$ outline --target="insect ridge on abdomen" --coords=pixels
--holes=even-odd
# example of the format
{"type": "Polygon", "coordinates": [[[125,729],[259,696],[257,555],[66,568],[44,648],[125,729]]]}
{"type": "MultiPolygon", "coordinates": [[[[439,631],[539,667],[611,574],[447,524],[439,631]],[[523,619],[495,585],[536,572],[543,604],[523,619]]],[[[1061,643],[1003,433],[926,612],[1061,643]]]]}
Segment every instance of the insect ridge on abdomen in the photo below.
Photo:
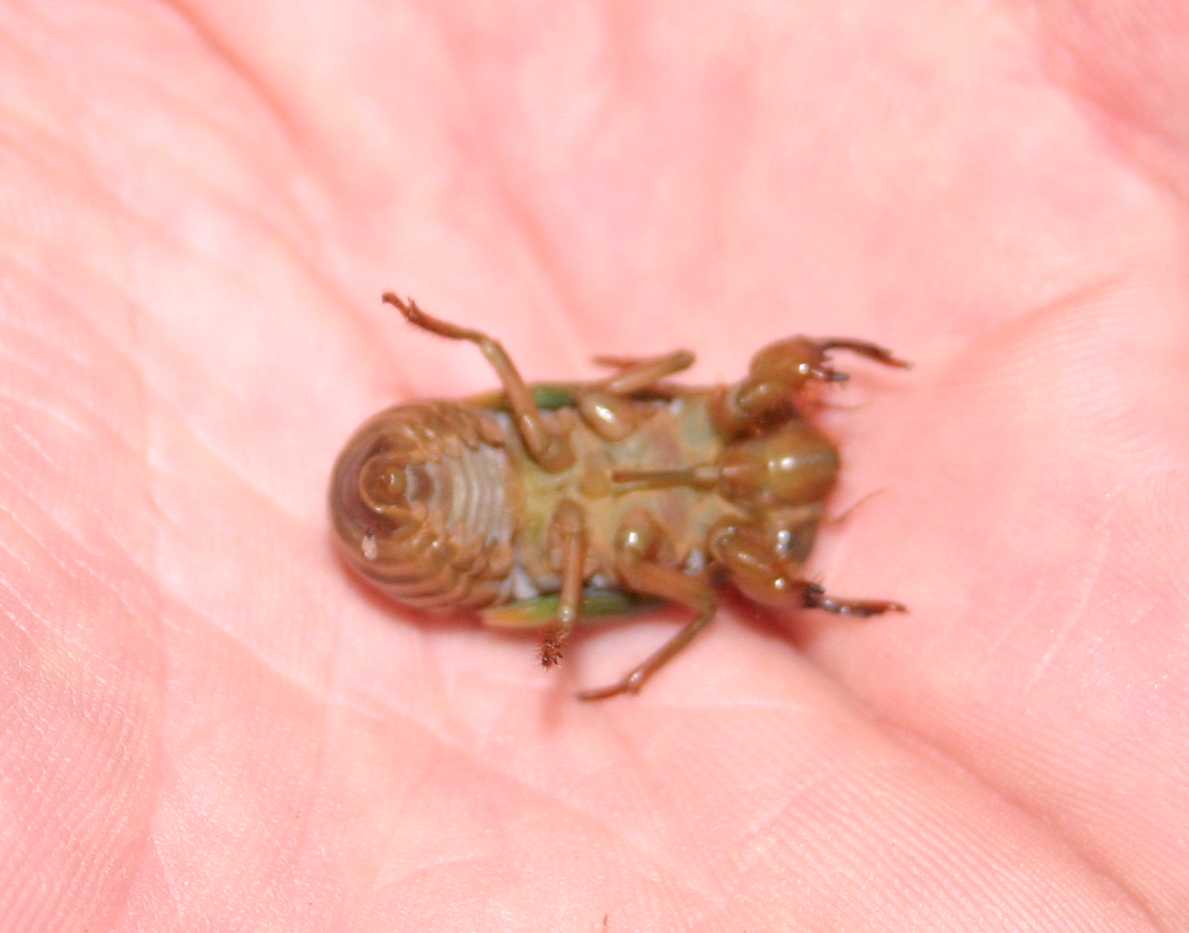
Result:
{"type": "Polygon", "coordinates": [[[401,406],[381,413],[361,427],[336,464],[332,486],[332,506],[341,547],[351,550],[346,557],[362,574],[396,600],[419,609],[480,608],[498,600],[506,589],[516,527],[513,480],[502,444],[502,430],[492,416],[444,401],[401,406]]]}
{"type": "Polygon", "coordinates": [[[804,576],[801,566],[812,547],[841,464],[836,446],[806,415],[804,401],[813,384],[842,382],[847,376],[831,366],[830,353],[844,350],[894,368],[908,365],[877,344],[849,338],[789,338],[771,343],[753,355],[746,377],[732,384],[702,388],[678,386],[664,380],[693,364],[693,354],[683,349],[652,358],[598,358],[613,374],[593,382],[527,385],[503,347],[492,337],[427,315],[414,302],[384,295],[412,324],[441,336],[475,344],[498,374],[502,391],[465,400],[420,402],[388,409],[369,420],[349,440],[334,467],[329,502],[340,552],[352,568],[401,604],[432,611],[479,610],[491,627],[544,630],[539,656],[546,668],[557,664],[575,624],[660,601],[684,606],[695,614],[672,638],[613,685],[578,694],[589,701],[637,691],[713,619],[723,583],[761,605],[784,609],[813,608],[856,618],[905,609],[894,600],[838,598],[804,576]]]}

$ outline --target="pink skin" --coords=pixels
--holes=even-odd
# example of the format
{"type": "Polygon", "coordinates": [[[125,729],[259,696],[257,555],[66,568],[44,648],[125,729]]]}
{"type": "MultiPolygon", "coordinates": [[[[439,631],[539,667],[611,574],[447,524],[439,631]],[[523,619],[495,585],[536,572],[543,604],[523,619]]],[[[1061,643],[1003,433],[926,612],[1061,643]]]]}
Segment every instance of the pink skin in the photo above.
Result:
{"type": "Polygon", "coordinates": [[[15,930],[602,930],[632,930],[1185,928],[1189,923],[1189,429],[1185,223],[1189,218],[1189,24],[1176,2],[753,4],[528,5],[257,3],[162,5],[61,0],[0,11],[0,327],[0,928],[15,930]],[[905,375],[856,361],[825,417],[848,458],[837,510],[879,487],[887,491],[823,537],[809,569],[838,593],[904,599],[912,613],[861,623],[812,614],[750,623],[731,608],[638,698],[584,706],[569,694],[614,679],[673,630],[665,617],[578,639],[559,671],[540,671],[533,643],[458,625],[420,625],[357,588],[331,556],[323,494],[333,456],[359,420],[395,400],[492,386],[478,353],[413,331],[378,299],[386,287],[500,338],[530,377],[594,375],[589,355],[698,350],[700,380],[738,375],[759,344],[796,332],[877,339],[915,362],[905,375]]]}

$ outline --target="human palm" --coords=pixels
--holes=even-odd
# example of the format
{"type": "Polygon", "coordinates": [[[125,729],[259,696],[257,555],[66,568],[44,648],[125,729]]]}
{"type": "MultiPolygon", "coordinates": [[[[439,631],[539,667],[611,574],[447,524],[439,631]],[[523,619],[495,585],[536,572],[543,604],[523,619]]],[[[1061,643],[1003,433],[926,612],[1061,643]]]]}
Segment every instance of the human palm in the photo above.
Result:
{"type": "Polygon", "coordinates": [[[5,423],[0,511],[1,928],[10,929],[472,930],[1133,928],[1188,925],[1189,651],[1185,619],[1186,462],[1185,127],[1174,119],[1189,66],[1166,51],[1178,25],[1171,5],[854,4],[598,7],[234,4],[61,3],[9,8],[2,23],[4,244],[0,265],[5,423]],[[878,339],[917,363],[905,376],[862,364],[822,414],[848,463],[834,509],[884,491],[822,537],[809,569],[836,593],[903,599],[911,614],[858,622],[805,615],[755,619],[735,605],[638,697],[581,705],[570,694],[614,679],[666,637],[679,618],[662,616],[580,637],[559,672],[540,671],[531,644],[460,623],[421,624],[358,587],[331,555],[323,495],[333,455],[361,418],[394,401],[487,388],[494,380],[475,350],[416,333],[377,300],[386,287],[502,339],[529,379],[591,375],[590,355],[698,350],[701,380],[736,378],[760,344],[798,332],[878,339]]]}

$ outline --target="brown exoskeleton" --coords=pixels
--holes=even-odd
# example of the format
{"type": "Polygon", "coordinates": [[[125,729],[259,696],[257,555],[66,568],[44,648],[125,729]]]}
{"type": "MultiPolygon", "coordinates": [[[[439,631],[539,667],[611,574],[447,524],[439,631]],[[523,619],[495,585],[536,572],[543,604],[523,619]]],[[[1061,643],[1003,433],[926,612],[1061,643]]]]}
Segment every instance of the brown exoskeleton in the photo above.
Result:
{"type": "Polygon", "coordinates": [[[732,385],[704,388],[679,387],[664,380],[694,363],[687,350],[649,359],[600,358],[614,374],[595,382],[527,385],[500,343],[483,333],[458,327],[426,314],[414,302],[384,295],[412,324],[441,336],[475,343],[496,371],[503,391],[460,401],[429,401],[393,407],[366,421],[349,441],[334,467],[329,501],[339,548],[352,567],[398,602],[426,610],[478,610],[489,626],[542,629],[541,662],[548,668],[560,660],[565,639],[583,618],[622,613],[653,600],[681,604],[696,615],[665,644],[614,684],[578,694],[588,701],[636,691],[712,621],[718,584],[728,582],[756,603],[779,608],[814,608],[861,618],[905,607],[893,601],[836,598],[801,575],[839,469],[839,454],[829,439],[806,420],[798,404],[808,383],[845,380],[829,363],[830,351],[847,350],[888,366],[907,366],[878,345],[859,340],[790,338],[766,346],[753,357],[747,377],[732,385]]]}

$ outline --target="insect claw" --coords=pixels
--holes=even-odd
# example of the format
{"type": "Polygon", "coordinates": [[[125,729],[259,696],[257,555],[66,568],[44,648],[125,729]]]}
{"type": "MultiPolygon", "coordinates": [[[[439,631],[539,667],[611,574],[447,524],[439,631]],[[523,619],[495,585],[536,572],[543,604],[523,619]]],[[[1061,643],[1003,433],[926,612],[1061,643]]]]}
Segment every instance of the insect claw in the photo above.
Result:
{"type": "Polygon", "coordinates": [[[889,612],[908,612],[907,607],[903,604],[889,600],[857,599],[852,600],[836,598],[828,595],[820,584],[810,583],[805,586],[804,595],[804,605],[808,608],[816,608],[839,615],[860,618],[865,618],[889,612]]]}
{"type": "Polygon", "coordinates": [[[394,306],[400,310],[407,314],[406,308],[409,307],[403,299],[393,292],[387,291],[382,294],[382,301],[394,306]]]}
{"type": "Polygon", "coordinates": [[[409,323],[438,333],[432,325],[436,321],[419,308],[414,298],[404,299],[392,292],[383,292],[382,301],[396,307],[404,316],[409,323]]]}
{"type": "Polygon", "coordinates": [[[806,371],[811,377],[824,382],[835,383],[846,382],[849,378],[849,374],[825,365],[806,365],[806,371]]]}
{"type": "Polygon", "coordinates": [[[912,364],[895,356],[892,351],[880,345],[866,341],[847,338],[829,338],[818,341],[818,347],[823,353],[833,349],[840,349],[850,351],[882,364],[899,368],[911,368],[912,364]]]}
{"type": "Polygon", "coordinates": [[[546,669],[550,669],[558,664],[564,656],[561,647],[561,640],[560,633],[555,630],[545,636],[540,647],[540,658],[542,666],[546,669]]]}

